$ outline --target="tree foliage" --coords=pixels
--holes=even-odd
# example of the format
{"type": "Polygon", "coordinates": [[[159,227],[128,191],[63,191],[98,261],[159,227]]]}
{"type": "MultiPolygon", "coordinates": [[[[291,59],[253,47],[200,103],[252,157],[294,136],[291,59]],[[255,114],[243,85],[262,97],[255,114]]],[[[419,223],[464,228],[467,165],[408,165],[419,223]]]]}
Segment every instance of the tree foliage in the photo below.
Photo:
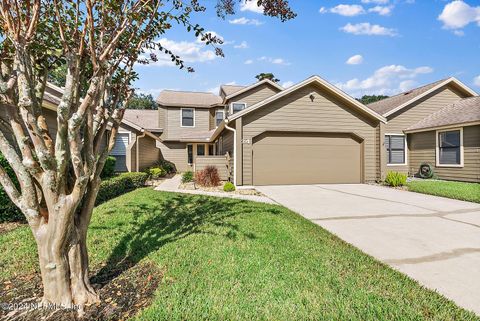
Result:
{"type": "MultiPolygon", "coordinates": [[[[172,28],[182,28],[199,38],[208,46],[213,46],[217,55],[223,56],[222,50],[216,46],[223,41],[193,22],[193,16],[203,13],[207,9],[197,0],[102,0],[22,0],[24,1],[0,1],[0,106],[8,117],[7,124],[0,127],[0,150],[20,184],[15,184],[5,167],[0,164],[0,182],[5,192],[26,217],[37,243],[44,292],[43,302],[66,306],[94,303],[99,299],[89,280],[86,234],[101,181],[100,176],[108,155],[114,146],[115,140],[124,112],[134,91],[131,85],[138,77],[134,70],[135,64],[147,64],[158,60],[157,53],[166,54],[178,68],[193,72],[193,68],[186,65],[180,56],[163,46],[159,38],[172,28]],[[43,106],[48,88],[48,80],[65,87],[57,107],[56,131],[52,134],[45,118],[43,106]]],[[[257,5],[263,6],[265,15],[278,17],[283,21],[293,18],[295,14],[290,9],[286,0],[258,0],[257,5]]],[[[216,9],[221,18],[234,13],[236,0],[219,0],[216,9]]]]}
{"type": "Polygon", "coordinates": [[[274,75],[273,73],[261,73],[255,76],[255,78],[259,81],[266,79],[268,79],[276,83],[280,82],[280,79],[277,79],[274,75]]]}
{"type": "Polygon", "coordinates": [[[389,96],[381,95],[365,95],[358,99],[357,100],[366,105],[371,103],[379,101],[384,99],[389,98],[389,96]]]}
{"type": "Polygon", "coordinates": [[[135,93],[134,94],[130,99],[127,105],[127,109],[142,109],[151,110],[158,109],[158,105],[155,100],[151,94],[135,93]]]}

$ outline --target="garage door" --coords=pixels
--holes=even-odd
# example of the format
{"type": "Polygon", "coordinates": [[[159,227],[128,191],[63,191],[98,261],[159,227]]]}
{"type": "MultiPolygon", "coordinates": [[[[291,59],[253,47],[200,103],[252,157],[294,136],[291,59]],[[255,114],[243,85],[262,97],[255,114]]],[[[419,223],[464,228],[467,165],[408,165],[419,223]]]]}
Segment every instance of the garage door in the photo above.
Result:
{"type": "Polygon", "coordinates": [[[340,183],[360,183],[362,178],[361,143],[347,134],[300,133],[274,132],[262,134],[253,141],[253,184],[258,185],[266,185],[340,183]]]}
{"type": "Polygon", "coordinates": [[[115,169],[115,171],[120,172],[125,172],[128,170],[126,164],[126,154],[127,148],[129,144],[129,133],[117,133],[115,144],[115,145],[110,154],[116,158],[115,169]]]}

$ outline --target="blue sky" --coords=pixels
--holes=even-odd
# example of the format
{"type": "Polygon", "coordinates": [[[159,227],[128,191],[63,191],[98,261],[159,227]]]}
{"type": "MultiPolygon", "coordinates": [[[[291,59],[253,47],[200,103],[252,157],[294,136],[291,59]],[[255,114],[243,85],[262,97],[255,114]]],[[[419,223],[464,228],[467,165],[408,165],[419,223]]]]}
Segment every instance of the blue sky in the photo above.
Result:
{"type": "Polygon", "coordinates": [[[216,57],[211,47],[207,47],[180,27],[175,27],[159,40],[164,46],[182,57],[196,72],[191,74],[170,65],[166,57],[153,64],[135,68],[141,77],[135,84],[140,91],[157,95],[162,89],[168,89],[218,92],[219,84],[235,84],[244,85],[253,83],[255,75],[261,72],[272,72],[281,80],[280,84],[288,86],[315,74],[338,86],[356,98],[364,94],[385,94],[390,95],[450,76],[455,76],[480,93],[480,0],[455,1],[435,0],[354,0],[347,1],[321,0],[290,0],[291,6],[298,15],[294,20],[283,23],[276,19],[264,16],[253,3],[240,3],[236,15],[223,20],[216,16],[214,8],[215,0],[206,0],[207,12],[194,17],[194,21],[223,38],[225,43],[222,47],[226,58],[216,57]]]}

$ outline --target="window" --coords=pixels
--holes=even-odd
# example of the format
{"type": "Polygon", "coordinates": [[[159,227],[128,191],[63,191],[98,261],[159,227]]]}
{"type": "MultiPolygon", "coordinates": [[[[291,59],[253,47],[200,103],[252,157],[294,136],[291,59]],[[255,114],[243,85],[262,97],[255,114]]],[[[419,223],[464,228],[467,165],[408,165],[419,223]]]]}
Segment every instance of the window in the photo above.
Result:
{"type": "Polygon", "coordinates": [[[181,126],[184,127],[194,127],[195,125],[194,118],[195,112],[193,108],[182,108],[181,111],[181,126]]]}
{"type": "Polygon", "coordinates": [[[245,103],[243,103],[235,102],[231,104],[231,106],[232,114],[240,111],[246,108],[247,104],[245,103]]]}
{"type": "Polygon", "coordinates": [[[208,146],[209,150],[209,155],[214,155],[214,146],[213,144],[209,144],[209,148],[208,146]]]}
{"type": "Polygon", "coordinates": [[[463,158],[462,151],[463,143],[462,141],[463,137],[461,128],[456,130],[442,131],[437,132],[437,166],[463,166],[463,158]]]}
{"type": "Polygon", "coordinates": [[[205,156],[205,145],[201,144],[202,145],[197,145],[197,156],[205,156]]]}
{"type": "Polygon", "coordinates": [[[385,135],[385,145],[387,152],[387,164],[392,165],[402,165],[406,164],[406,160],[405,135],[385,135]]]}
{"type": "Polygon", "coordinates": [[[187,158],[188,164],[192,164],[193,162],[193,145],[189,144],[188,146],[187,144],[187,158]]]}
{"type": "Polygon", "coordinates": [[[224,111],[222,110],[217,110],[215,114],[216,127],[218,127],[221,122],[223,121],[224,117],[224,111]]]}

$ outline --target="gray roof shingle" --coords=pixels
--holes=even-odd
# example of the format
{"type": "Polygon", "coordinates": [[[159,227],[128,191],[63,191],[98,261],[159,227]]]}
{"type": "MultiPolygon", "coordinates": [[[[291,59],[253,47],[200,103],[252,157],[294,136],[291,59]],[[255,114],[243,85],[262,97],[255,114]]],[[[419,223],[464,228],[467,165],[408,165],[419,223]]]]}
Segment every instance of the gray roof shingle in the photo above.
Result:
{"type": "Polygon", "coordinates": [[[183,91],[163,90],[159,95],[157,99],[157,103],[163,106],[190,107],[208,108],[214,105],[222,103],[222,98],[212,93],[206,92],[195,92],[183,91]]]}
{"type": "Polygon", "coordinates": [[[367,107],[384,116],[389,112],[413,99],[426,92],[448,79],[444,79],[416,88],[409,91],[398,94],[374,103],[368,104],[367,107]]]}
{"type": "Polygon", "coordinates": [[[415,124],[409,127],[406,131],[411,131],[453,125],[460,125],[462,124],[480,121],[480,97],[476,96],[477,97],[472,97],[458,100],[452,104],[450,104],[427,117],[415,124]]]}
{"type": "Polygon", "coordinates": [[[144,110],[126,109],[124,115],[124,119],[133,123],[149,131],[154,132],[158,132],[163,130],[159,125],[159,114],[158,110],[144,110]]]}

